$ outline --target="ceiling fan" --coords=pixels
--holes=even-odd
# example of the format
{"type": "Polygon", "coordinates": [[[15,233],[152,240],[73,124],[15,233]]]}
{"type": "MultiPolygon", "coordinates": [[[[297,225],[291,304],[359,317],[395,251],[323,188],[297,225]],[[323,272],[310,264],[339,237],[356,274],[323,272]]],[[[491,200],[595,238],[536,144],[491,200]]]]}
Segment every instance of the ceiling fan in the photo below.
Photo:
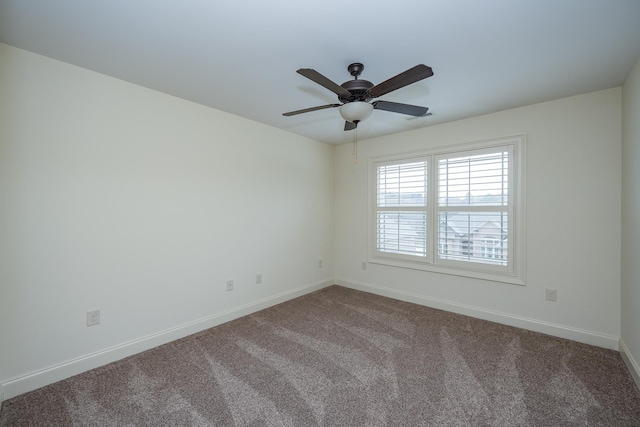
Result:
{"type": "Polygon", "coordinates": [[[347,68],[354,79],[339,85],[329,79],[313,69],[303,68],[296,72],[331,91],[338,95],[338,99],[341,103],[330,104],[283,113],[284,116],[291,116],[323,109],[339,107],[341,115],[345,120],[345,132],[356,128],[359,122],[369,117],[374,109],[387,111],[419,117],[427,114],[428,108],[424,107],[387,101],[379,100],[368,103],[371,99],[376,98],[413,83],[432,76],[433,72],[431,68],[423,64],[417,65],[375,86],[369,81],[357,78],[364,69],[364,65],[360,63],[352,63],[347,68]]]}

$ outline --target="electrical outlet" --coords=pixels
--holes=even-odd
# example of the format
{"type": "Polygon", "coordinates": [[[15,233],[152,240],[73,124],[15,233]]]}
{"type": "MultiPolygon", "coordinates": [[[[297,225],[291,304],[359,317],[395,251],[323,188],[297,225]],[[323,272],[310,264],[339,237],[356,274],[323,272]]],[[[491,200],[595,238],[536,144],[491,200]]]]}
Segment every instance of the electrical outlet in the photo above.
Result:
{"type": "Polygon", "coordinates": [[[87,327],[97,325],[100,323],[100,310],[91,310],[87,312],[87,327]]]}
{"type": "Polygon", "coordinates": [[[232,291],[234,288],[234,284],[233,280],[228,280],[226,283],[226,290],[228,291],[232,291]]]}
{"type": "Polygon", "coordinates": [[[262,275],[263,274],[259,273],[257,274],[256,275],[256,284],[261,284],[262,282],[262,275]]]}
{"type": "Polygon", "coordinates": [[[319,260],[318,261],[318,268],[322,268],[323,266],[323,260],[321,259],[319,260]]]}
{"type": "Polygon", "coordinates": [[[549,301],[556,301],[557,297],[557,291],[556,289],[546,288],[545,291],[545,299],[549,301]]]}
{"type": "Polygon", "coordinates": [[[367,262],[365,262],[363,261],[361,265],[361,269],[363,270],[367,270],[367,262]]]}

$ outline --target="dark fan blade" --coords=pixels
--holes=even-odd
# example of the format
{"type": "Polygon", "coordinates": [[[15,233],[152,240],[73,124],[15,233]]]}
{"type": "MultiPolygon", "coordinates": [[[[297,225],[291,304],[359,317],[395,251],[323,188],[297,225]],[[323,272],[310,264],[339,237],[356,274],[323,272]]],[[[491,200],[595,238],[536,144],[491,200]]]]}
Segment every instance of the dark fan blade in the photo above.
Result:
{"type": "Polygon", "coordinates": [[[310,108],[293,111],[285,113],[283,113],[283,116],[291,116],[295,115],[314,111],[324,109],[338,107],[339,107],[343,104],[326,104],[328,105],[324,105],[310,108]]]}
{"type": "Polygon", "coordinates": [[[409,115],[418,117],[426,114],[429,108],[418,106],[405,104],[386,101],[375,101],[371,103],[374,107],[374,109],[383,110],[397,113],[409,115]]]}
{"type": "Polygon", "coordinates": [[[408,85],[429,77],[433,75],[433,72],[431,68],[423,64],[420,64],[383,82],[375,86],[368,91],[370,95],[375,98],[408,85]]]}
{"type": "Polygon", "coordinates": [[[312,69],[300,69],[296,71],[303,76],[317,83],[335,93],[339,95],[350,97],[351,93],[347,90],[341,86],[340,86],[318,72],[312,69]]]}
{"type": "Polygon", "coordinates": [[[357,128],[357,124],[352,122],[346,121],[345,122],[344,131],[347,131],[352,130],[357,128]]]}

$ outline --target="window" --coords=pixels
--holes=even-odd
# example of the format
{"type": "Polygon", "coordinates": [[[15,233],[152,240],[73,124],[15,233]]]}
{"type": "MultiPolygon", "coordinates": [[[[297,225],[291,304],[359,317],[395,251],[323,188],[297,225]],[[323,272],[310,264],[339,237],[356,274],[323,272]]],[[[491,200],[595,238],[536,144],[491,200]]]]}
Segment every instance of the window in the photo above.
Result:
{"type": "Polygon", "coordinates": [[[524,135],[497,140],[468,144],[453,149],[439,150],[394,158],[373,159],[370,163],[372,176],[372,221],[370,262],[400,266],[523,284],[523,269],[524,247],[523,239],[524,217],[523,153],[524,135]]]}
{"type": "Polygon", "coordinates": [[[379,166],[376,177],[377,181],[376,241],[376,249],[380,252],[402,256],[410,256],[425,257],[427,253],[426,227],[427,223],[427,159],[418,159],[408,163],[390,163],[379,166]]]}

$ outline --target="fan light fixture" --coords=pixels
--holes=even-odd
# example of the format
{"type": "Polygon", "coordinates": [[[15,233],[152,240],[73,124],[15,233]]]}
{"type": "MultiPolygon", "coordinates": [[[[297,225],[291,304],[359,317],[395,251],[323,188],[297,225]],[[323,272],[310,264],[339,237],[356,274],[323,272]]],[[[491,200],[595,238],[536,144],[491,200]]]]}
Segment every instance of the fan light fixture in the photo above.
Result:
{"type": "Polygon", "coordinates": [[[368,118],[371,115],[374,108],[372,104],[365,102],[359,101],[355,101],[346,103],[340,106],[339,110],[342,117],[348,122],[357,123],[368,118]]]}

